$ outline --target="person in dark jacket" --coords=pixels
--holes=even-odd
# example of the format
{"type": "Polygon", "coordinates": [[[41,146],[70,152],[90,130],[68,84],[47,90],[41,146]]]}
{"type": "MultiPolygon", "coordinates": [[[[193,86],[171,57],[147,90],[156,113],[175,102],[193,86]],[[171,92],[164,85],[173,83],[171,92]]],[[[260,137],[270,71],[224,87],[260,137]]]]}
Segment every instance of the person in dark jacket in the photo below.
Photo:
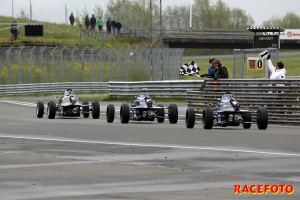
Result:
{"type": "Polygon", "coordinates": [[[69,15],[69,20],[71,25],[74,26],[75,19],[72,11],[70,17],[69,15]]]}
{"type": "Polygon", "coordinates": [[[116,25],[117,30],[117,34],[120,34],[120,31],[122,27],[122,24],[118,19],[116,25]]]}
{"type": "Polygon", "coordinates": [[[111,34],[111,21],[109,17],[108,20],[106,22],[106,27],[108,34],[111,34]]]}
{"type": "Polygon", "coordinates": [[[93,13],[90,21],[92,31],[93,30],[95,30],[95,28],[97,21],[93,13]]]}
{"type": "Polygon", "coordinates": [[[113,35],[115,35],[115,30],[117,25],[116,24],[116,19],[113,19],[111,24],[113,31],[113,35]]]}
{"type": "Polygon", "coordinates": [[[203,74],[202,73],[201,77],[214,78],[214,80],[217,80],[219,78],[228,78],[227,68],[226,70],[225,68],[220,61],[221,60],[216,59],[215,61],[214,59],[214,67],[215,67],[212,71],[211,73],[203,74]]]}
{"type": "Polygon", "coordinates": [[[15,41],[16,39],[17,41],[18,33],[18,27],[16,23],[18,22],[14,21],[13,21],[11,25],[11,42],[15,41]]]}
{"type": "Polygon", "coordinates": [[[86,15],[85,22],[86,30],[90,29],[89,28],[90,21],[88,15],[86,15]]]}

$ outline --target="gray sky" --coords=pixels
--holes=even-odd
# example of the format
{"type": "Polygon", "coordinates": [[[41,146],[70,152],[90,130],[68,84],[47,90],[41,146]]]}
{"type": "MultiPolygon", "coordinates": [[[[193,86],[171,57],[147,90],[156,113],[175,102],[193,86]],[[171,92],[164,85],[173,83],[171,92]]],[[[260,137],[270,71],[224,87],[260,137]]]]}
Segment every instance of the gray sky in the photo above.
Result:
{"type": "MultiPolygon", "coordinates": [[[[33,19],[43,21],[61,23],[65,23],[65,4],[67,7],[68,15],[69,17],[70,12],[74,12],[75,15],[78,10],[79,14],[85,6],[92,15],[93,11],[93,6],[98,3],[100,5],[105,9],[107,4],[110,0],[31,0],[32,4],[33,14],[33,19]]],[[[292,11],[296,14],[300,16],[300,1],[296,0],[228,0],[223,0],[223,2],[226,2],[228,6],[245,10],[247,14],[252,16],[255,21],[256,26],[261,25],[263,21],[275,16],[283,17],[288,11],[292,11]]],[[[12,2],[14,2],[14,16],[16,17],[20,14],[20,10],[23,8],[25,12],[29,15],[30,6],[30,0],[0,0],[0,15],[8,16],[12,16],[12,2]]],[[[168,5],[189,5],[190,2],[194,2],[194,0],[162,0],[163,5],[163,9],[168,5]]],[[[217,0],[211,0],[214,5],[217,0]]],[[[160,0],[152,0],[158,2],[160,0]]]]}

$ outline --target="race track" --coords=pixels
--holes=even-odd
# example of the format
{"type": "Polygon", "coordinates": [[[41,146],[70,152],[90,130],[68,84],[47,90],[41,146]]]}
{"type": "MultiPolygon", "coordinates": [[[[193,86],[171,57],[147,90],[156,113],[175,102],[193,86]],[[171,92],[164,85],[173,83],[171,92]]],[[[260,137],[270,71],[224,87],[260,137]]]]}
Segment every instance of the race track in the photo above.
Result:
{"type": "MultiPolygon", "coordinates": [[[[0,99],[0,187],[1,199],[6,200],[78,200],[114,200],[118,199],[127,200],[143,199],[148,200],[230,200],[235,199],[258,200],[264,199],[269,200],[300,200],[300,134],[299,127],[283,127],[271,125],[267,130],[260,131],[254,123],[250,130],[245,130],[241,127],[214,128],[210,130],[204,130],[201,123],[196,124],[194,129],[187,129],[182,119],[176,125],[169,124],[167,119],[162,125],[155,122],[129,122],[129,124],[121,124],[119,119],[115,119],[114,123],[108,124],[102,112],[99,119],[71,119],[58,117],[53,120],[48,119],[46,115],[41,119],[36,118],[35,111],[35,100],[24,100],[29,104],[0,99]],[[274,194],[269,191],[267,194],[234,194],[234,185],[292,185],[295,191],[291,194],[282,193],[274,194]]],[[[179,113],[184,116],[185,106],[180,104],[179,113]]],[[[105,110],[107,103],[100,102],[101,110],[105,110]]]]}

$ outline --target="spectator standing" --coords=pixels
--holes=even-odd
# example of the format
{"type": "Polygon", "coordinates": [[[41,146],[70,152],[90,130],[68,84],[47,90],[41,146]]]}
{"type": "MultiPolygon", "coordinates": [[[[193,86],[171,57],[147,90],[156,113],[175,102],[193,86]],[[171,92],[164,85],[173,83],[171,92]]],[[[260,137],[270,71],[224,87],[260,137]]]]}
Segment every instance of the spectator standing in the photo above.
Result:
{"type": "Polygon", "coordinates": [[[90,21],[92,31],[93,30],[95,30],[96,23],[97,21],[93,13],[90,21]]]}
{"type": "Polygon", "coordinates": [[[69,15],[69,20],[71,25],[74,26],[75,19],[72,11],[70,17],[69,15]]]}
{"type": "Polygon", "coordinates": [[[212,65],[208,68],[208,73],[211,73],[213,71],[214,67],[214,62],[215,58],[213,57],[209,59],[209,63],[212,65]]]}
{"type": "Polygon", "coordinates": [[[270,79],[285,79],[286,69],[285,71],[284,65],[281,61],[276,64],[276,67],[274,67],[271,60],[270,59],[271,55],[269,54],[267,58],[267,65],[270,72],[271,72],[270,79]]]}
{"type": "Polygon", "coordinates": [[[214,68],[212,72],[207,74],[202,74],[201,77],[215,78],[213,79],[216,80],[219,78],[228,78],[228,72],[226,67],[222,65],[222,62],[221,64],[220,60],[215,59],[214,62],[214,68]]]}
{"type": "Polygon", "coordinates": [[[113,35],[115,35],[115,31],[117,24],[116,23],[116,19],[113,19],[111,24],[113,31],[113,35]]]}
{"type": "Polygon", "coordinates": [[[18,33],[18,28],[16,22],[17,21],[13,21],[11,25],[11,42],[15,41],[16,39],[17,41],[18,33]]]}
{"type": "Polygon", "coordinates": [[[101,17],[100,15],[97,21],[97,24],[99,31],[102,31],[103,22],[101,17]]]}
{"type": "Polygon", "coordinates": [[[109,17],[108,20],[106,22],[106,27],[108,34],[111,34],[111,21],[109,17]]]}
{"type": "Polygon", "coordinates": [[[86,15],[85,22],[86,30],[90,29],[89,28],[90,21],[88,15],[86,15]]]}
{"type": "Polygon", "coordinates": [[[122,24],[118,19],[116,25],[117,30],[117,34],[120,34],[120,31],[122,27],[122,24]]]}

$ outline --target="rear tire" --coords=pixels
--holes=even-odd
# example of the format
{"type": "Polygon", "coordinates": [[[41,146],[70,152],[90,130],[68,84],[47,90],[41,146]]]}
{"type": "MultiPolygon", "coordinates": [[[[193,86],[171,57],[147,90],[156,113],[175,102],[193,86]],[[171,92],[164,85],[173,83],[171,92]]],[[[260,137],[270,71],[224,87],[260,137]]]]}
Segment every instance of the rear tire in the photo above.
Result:
{"type": "Polygon", "coordinates": [[[165,115],[164,110],[164,106],[161,104],[156,105],[159,107],[160,107],[162,108],[157,110],[157,116],[160,118],[157,118],[158,123],[163,123],[164,121],[165,115]]]}
{"type": "Polygon", "coordinates": [[[264,130],[267,129],[268,123],[268,114],[267,109],[263,107],[259,107],[257,113],[257,125],[260,130],[264,130]]]}
{"type": "Polygon", "coordinates": [[[99,119],[100,115],[100,105],[99,101],[93,101],[92,104],[92,115],[93,119],[99,119]]]}
{"type": "Polygon", "coordinates": [[[47,114],[47,115],[49,119],[53,119],[55,118],[56,110],[56,103],[54,101],[50,101],[49,103],[48,101],[47,114]]]}
{"type": "Polygon", "coordinates": [[[108,123],[113,123],[115,115],[115,108],[113,104],[109,104],[107,107],[106,115],[106,119],[108,123]]]}
{"type": "Polygon", "coordinates": [[[169,121],[171,124],[176,124],[178,120],[178,109],[176,104],[170,104],[168,109],[168,113],[169,121]]]}
{"type": "Polygon", "coordinates": [[[44,103],[42,101],[38,101],[37,103],[36,112],[37,118],[43,118],[44,112],[44,103]]]}
{"type": "Polygon", "coordinates": [[[89,118],[89,105],[88,107],[89,103],[88,101],[83,101],[82,105],[84,105],[82,108],[83,113],[83,117],[85,118],[89,118]]]}
{"type": "Polygon", "coordinates": [[[251,122],[251,112],[246,112],[245,114],[244,112],[243,119],[243,124],[242,122],[243,126],[244,129],[249,129],[251,127],[251,123],[244,123],[247,122],[251,122]]]}
{"type": "Polygon", "coordinates": [[[203,116],[202,121],[204,130],[205,129],[212,129],[213,125],[213,109],[209,107],[208,107],[204,109],[203,112],[203,116]]]}
{"type": "Polygon", "coordinates": [[[123,103],[120,108],[120,119],[121,123],[128,123],[130,116],[130,109],[128,104],[127,103],[123,103]]]}
{"type": "Polygon", "coordinates": [[[187,128],[193,128],[195,124],[195,110],[191,108],[188,108],[186,112],[186,114],[185,123],[187,128]]]}

